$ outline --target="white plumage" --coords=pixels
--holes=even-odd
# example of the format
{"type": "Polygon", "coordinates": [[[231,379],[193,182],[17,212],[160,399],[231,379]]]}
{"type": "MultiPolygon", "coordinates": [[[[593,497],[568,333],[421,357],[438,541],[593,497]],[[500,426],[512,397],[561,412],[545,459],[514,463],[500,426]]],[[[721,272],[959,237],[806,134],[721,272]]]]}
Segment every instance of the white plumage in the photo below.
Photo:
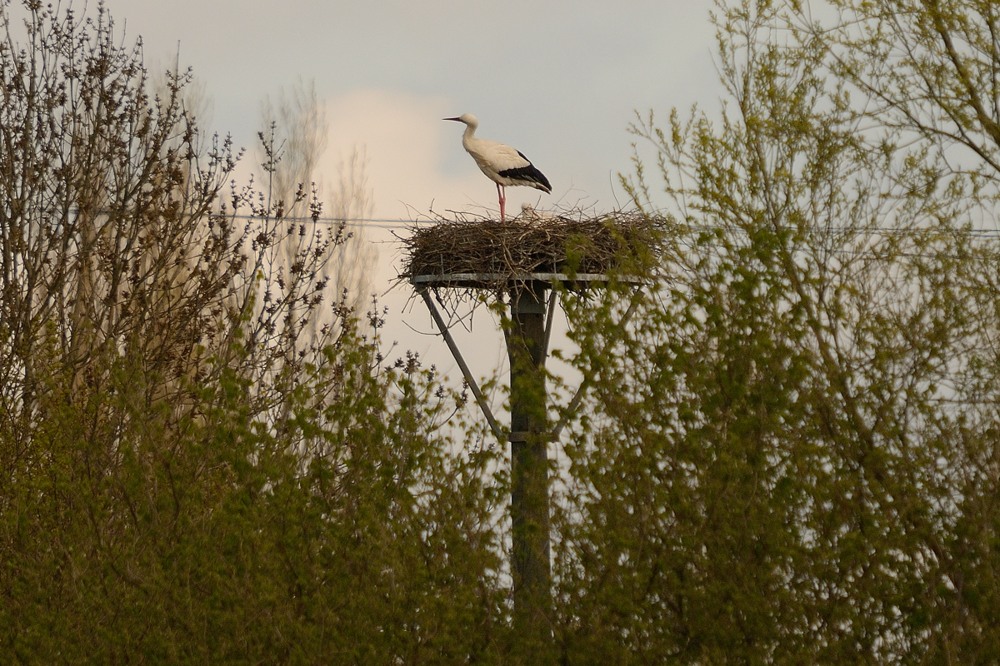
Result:
{"type": "Polygon", "coordinates": [[[511,147],[497,142],[478,138],[474,135],[478,125],[478,119],[472,114],[464,114],[460,116],[443,119],[465,123],[466,127],[463,137],[463,146],[486,176],[496,183],[500,209],[501,221],[505,220],[505,186],[529,186],[551,194],[551,186],[548,180],[522,153],[511,147]]]}

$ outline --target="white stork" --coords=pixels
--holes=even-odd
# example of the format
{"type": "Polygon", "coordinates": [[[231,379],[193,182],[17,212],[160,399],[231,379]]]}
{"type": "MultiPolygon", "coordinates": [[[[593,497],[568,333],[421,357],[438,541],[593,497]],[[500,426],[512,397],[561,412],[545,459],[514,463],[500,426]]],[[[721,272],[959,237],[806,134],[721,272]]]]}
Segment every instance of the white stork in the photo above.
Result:
{"type": "Polygon", "coordinates": [[[551,194],[551,185],[547,179],[522,153],[511,147],[500,143],[475,137],[475,131],[478,126],[478,120],[474,115],[466,113],[460,116],[443,119],[465,123],[466,127],[463,137],[463,146],[486,176],[496,183],[499,201],[501,222],[505,220],[505,186],[529,186],[551,194]]]}

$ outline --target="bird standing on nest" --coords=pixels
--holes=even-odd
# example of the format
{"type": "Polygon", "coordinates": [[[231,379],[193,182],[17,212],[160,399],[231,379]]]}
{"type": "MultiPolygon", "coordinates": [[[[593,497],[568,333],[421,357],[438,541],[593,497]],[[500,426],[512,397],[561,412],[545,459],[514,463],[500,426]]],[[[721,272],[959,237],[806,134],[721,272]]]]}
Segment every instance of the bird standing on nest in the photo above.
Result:
{"type": "Polygon", "coordinates": [[[466,127],[463,137],[463,146],[486,176],[496,183],[499,201],[501,222],[505,220],[505,186],[529,186],[551,194],[551,186],[547,178],[519,151],[504,144],[475,137],[475,131],[478,126],[478,120],[473,114],[464,114],[460,116],[443,119],[465,123],[466,127]]]}

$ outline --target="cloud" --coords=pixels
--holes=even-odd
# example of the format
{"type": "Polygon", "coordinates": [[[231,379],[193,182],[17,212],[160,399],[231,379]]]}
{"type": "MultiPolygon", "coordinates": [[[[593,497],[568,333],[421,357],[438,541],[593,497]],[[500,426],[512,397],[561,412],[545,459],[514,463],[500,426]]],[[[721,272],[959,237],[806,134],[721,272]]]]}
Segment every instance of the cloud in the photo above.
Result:
{"type": "Polygon", "coordinates": [[[330,129],[330,139],[324,172],[335,173],[339,163],[356,148],[364,148],[368,161],[366,170],[374,195],[375,217],[402,218],[421,212],[426,213],[433,203],[436,211],[446,202],[449,206],[462,205],[466,191],[472,191],[470,177],[447,177],[444,170],[447,127],[440,121],[443,109],[448,107],[447,100],[439,97],[423,97],[382,90],[359,90],[327,100],[327,113],[330,129]]]}

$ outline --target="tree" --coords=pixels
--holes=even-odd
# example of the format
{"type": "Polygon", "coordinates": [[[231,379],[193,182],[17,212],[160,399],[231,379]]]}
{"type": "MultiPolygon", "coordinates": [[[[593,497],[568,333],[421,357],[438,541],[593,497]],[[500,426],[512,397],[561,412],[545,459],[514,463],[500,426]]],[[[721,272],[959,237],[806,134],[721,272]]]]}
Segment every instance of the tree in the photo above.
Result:
{"type": "Polygon", "coordinates": [[[1000,609],[1000,592],[995,581],[1000,559],[996,546],[1000,520],[993,499],[1000,488],[996,467],[997,334],[1000,330],[996,307],[996,268],[995,209],[1000,182],[1000,90],[996,74],[1000,66],[1000,9],[992,2],[922,0],[918,2],[829,2],[836,15],[822,31],[802,5],[790,2],[788,23],[801,41],[811,40],[827,54],[828,69],[871,99],[871,116],[880,126],[898,130],[936,158],[928,170],[928,181],[947,182],[947,173],[965,174],[969,189],[964,237],[958,254],[964,266],[953,274],[942,272],[936,279],[950,281],[959,291],[954,307],[962,309],[966,323],[965,338],[950,363],[951,397],[960,405],[956,428],[947,435],[955,441],[947,456],[950,490],[955,501],[952,528],[945,537],[945,546],[935,552],[944,579],[938,595],[929,600],[930,634],[927,647],[930,658],[943,661],[987,661],[1000,644],[991,619],[1000,609]]]}
{"type": "Polygon", "coordinates": [[[375,661],[465,660],[500,661],[507,645],[490,452],[451,456],[458,445],[438,427],[465,402],[413,358],[387,361],[378,347],[379,312],[366,322],[342,300],[326,298],[328,264],[342,238],[301,219],[292,225],[253,185],[227,187],[238,158],[225,138],[205,139],[183,101],[191,72],[171,71],[165,91],[155,95],[137,44],[129,44],[100,5],[92,15],[5,0],[0,8],[0,361],[0,661],[375,661]]]}
{"type": "MultiPolygon", "coordinates": [[[[370,290],[369,275],[375,263],[375,251],[366,241],[362,227],[357,221],[371,216],[373,208],[372,195],[367,182],[365,152],[359,147],[339,166],[338,178],[330,193],[332,209],[326,212],[314,205],[323,198],[325,183],[319,182],[319,163],[325,151],[329,129],[324,109],[313,84],[307,85],[300,81],[289,91],[283,91],[277,100],[267,99],[264,105],[262,121],[265,128],[260,132],[262,181],[267,183],[272,205],[279,215],[293,221],[321,215],[330,225],[338,241],[328,246],[332,254],[327,263],[331,270],[329,289],[335,298],[350,297],[349,305],[354,308],[363,307],[370,290]]],[[[290,244],[287,251],[294,252],[294,244],[290,244]]]]}
{"type": "Polygon", "coordinates": [[[212,331],[205,314],[239,267],[224,260],[232,240],[223,233],[204,233],[203,223],[235,159],[224,140],[199,155],[192,150],[198,127],[180,103],[180,92],[191,76],[186,71],[170,74],[163,97],[150,98],[138,48],[119,47],[105,11],[83,23],[70,11],[61,17],[32,3],[27,4],[27,48],[20,48],[12,35],[9,3],[4,3],[2,19],[7,38],[0,52],[4,76],[3,131],[2,308],[4,413],[21,424],[39,424],[45,417],[42,405],[47,382],[70,375],[69,389],[79,395],[107,380],[101,364],[131,348],[142,347],[148,373],[174,373],[180,348],[190,349],[202,330],[212,331]]]}
{"type": "Polygon", "coordinates": [[[864,94],[873,104],[870,113],[884,124],[915,132],[948,152],[951,158],[976,170],[985,169],[995,176],[1000,170],[1000,107],[997,103],[1000,87],[996,73],[1000,57],[997,35],[1000,24],[1000,9],[990,1],[948,0],[882,0],[875,2],[858,2],[854,0],[832,0],[822,3],[819,12],[833,14],[835,18],[818,23],[809,4],[787,2],[790,26],[801,40],[811,39],[827,51],[829,68],[864,94]],[[967,149],[965,156],[950,149],[956,147],[967,149]]]}
{"type": "MultiPolygon", "coordinates": [[[[995,238],[977,234],[971,222],[990,214],[992,203],[980,169],[955,169],[941,143],[913,142],[917,124],[901,125],[898,106],[877,100],[925,99],[892,77],[860,86],[851,72],[905,72],[898,60],[883,70],[879,51],[852,51],[854,60],[845,70],[843,53],[816,36],[832,34],[819,22],[802,23],[802,3],[745,2],[719,8],[719,62],[728,102],[717,122],[696,110],[686,120],[675,110],[662,128],[653,116],[638,119],[633,131],[652,148],[675,223],[658,286],[609,355],[604,344],[612,302],[573,318],[583,371],[597,373],[591,418],[579,425],[566,447],[570,479],[557,553],[562,650],[568,661],[920,662],[926,659],[982,663],[996,649],[996,513],[995,432],[996,326],[991,285],[981,272],[996,261],[995,238]]],[[[933,67],[885,30],[876,34],[859,27],[865,43],[933,67]]],[[[634,177],[625,181],[639,206],[661,206],[638,156],[634,177]]],[[[987,127],[972,98],[947,94],[949,104],[967,103],[957,118],[987,127]]],[[[897,3],[858,3],[887,21],[897,3]]],[[[926,23],[933,26],[937,5],[922,4],[926,23]]],[[[917,6],[904,20],[921,22],[917,6]]]]}

